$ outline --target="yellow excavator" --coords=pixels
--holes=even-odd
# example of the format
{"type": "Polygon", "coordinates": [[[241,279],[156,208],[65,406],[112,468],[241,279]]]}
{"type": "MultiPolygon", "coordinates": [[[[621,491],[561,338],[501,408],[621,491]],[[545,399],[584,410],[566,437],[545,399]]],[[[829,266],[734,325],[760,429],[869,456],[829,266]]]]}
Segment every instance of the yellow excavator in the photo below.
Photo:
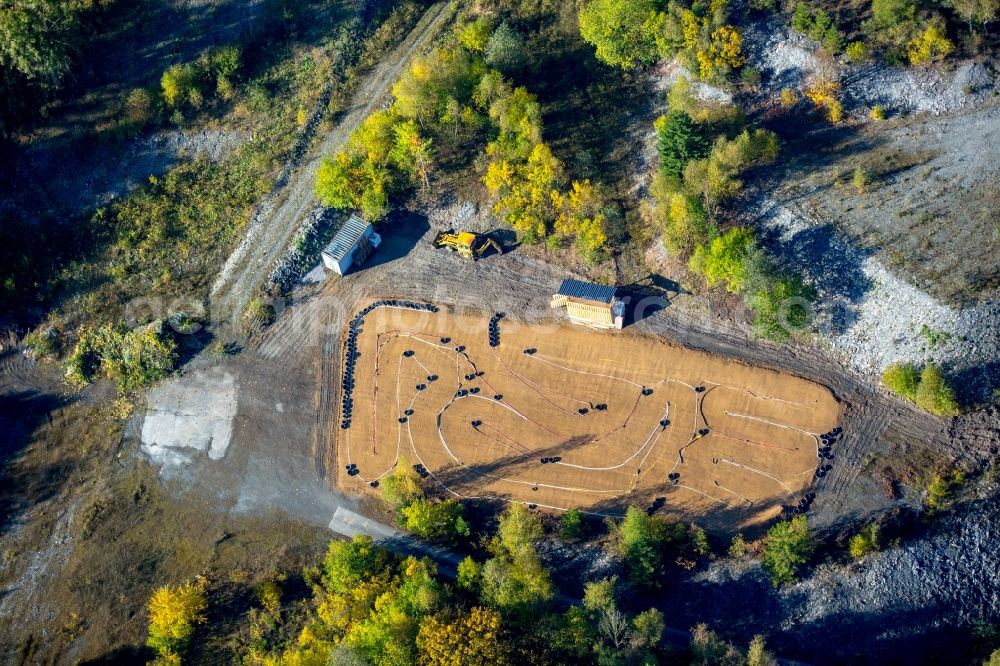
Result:
{"type": "Polygon", "coordinates": [[[500,244],[487,234],[480,234],[464,231],[456,233],[452,229],[437,234],[432,244],[436,248],[456,252],[464,258],[474,260],[481,259],[491,247],[499,254],[504,254],[500,244]]]}

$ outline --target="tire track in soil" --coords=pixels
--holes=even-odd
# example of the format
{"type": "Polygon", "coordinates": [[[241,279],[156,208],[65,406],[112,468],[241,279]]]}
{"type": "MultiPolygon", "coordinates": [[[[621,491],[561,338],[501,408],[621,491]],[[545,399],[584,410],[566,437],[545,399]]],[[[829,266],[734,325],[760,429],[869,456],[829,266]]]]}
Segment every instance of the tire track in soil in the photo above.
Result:
{"type": "MultiPolygon", "coordinates": [[[[426,301],[460,310],[506,311],[510,320],[519,324],[550,320],[548,300],[565,274],[556,267],[513,253],[472,263],[430,248],[431,229],[393,261],[364,268],[344,278],[331,278],[320,286],[303,289],[304,299],[318,303],[326,333],[317,341],[320,354],[316,446],[317,460],[323,462],[329,478],[335,478],[337,441],[336,410],[340,379],[340,343],[347,317],[371,298],[395,297],[426,301]]],[[[844,437],[834,446],[832,468],[825,477],[814,479],[816,524],[832,525],[841,519],[839,508],[849,506],[857,492],[856,480],[868,455],[889,452],[885,438],[913,440],[949,458],[973,454],[972,446],[957,451],[947,432],[948,422],[925,414],[871,387],[818,348],[799,344],[776,345],[750,339],[749,333],[713,316],[672,306],[650,316],[623,334],[653,335],[678,344],[753,365],[791,373],[829,387],[844,405],[844,437]]],[[[285,354],[303,353],[296,337],[276,327],[264,337],[285,354]]],[[[388,235],[388,242],[406,242],[388,235]]]]}
{"type": "MultiPolygon", "coordinates": [[[[832,470],[813,484],[817,497],[810,514],[818,528],[831,527],[857,513],[857,502],[884,504],[885,500],[873,484],[859,485],[859,476],[869,456],[898,456],[900,442],[911,442],[945,460],[981,462],[990,445],[1000,445],[995,427],[997,417],[965,416],[953,421],[930,416],[872,386],[816,345],[792,343],[780,345],[752,339],[750,331],[708,313],[675,303],[617,334],[648,335],[737,361],[796,375],[828,387],[844,405],[843,436],[833,448],[832,470]],[[972,420],[974,432],[963,426],[972,420]]],[[[563,278],[569,276],[564,270],[514,252],[472,263],[433,249],[429,244],[436,230],[430,228],[418,239],[402,220],[389,222],[392,232],[384,235],[386,246],[378,251],[398,258],[379,263],[377,254],[370,264],[343,278],[332,277],[322,284],[299,289],[293,296],[315,307],[324,329],[312,344],[304,344],[278,325],[264,334],[262,343],[277,354],[319,353],[316,446],[317,461],[325,466],[328,478],[336,478],[337,408],[340,380],[340,344],[347,318],[369,300],[386,297],[414,299],[474,312],[506,311],[511,325],[553,321],[548,302],[563,278]]],[[[294,315],[298,306],[284,316],[294,315]]]]}
{"type": "Polygon", "coordinates": [[[430,7],[400,45],[387,55],[362,83],[353,97],[351,105],[342,119],[315,150],[307,162],[279,183],[258,207],[251,219],[244,239],[228,258],[211,292],[215,319],[222,323],[225,317],[234,328],[258,286],[265,280],[271,268],[287,249],[305,217],[318,206],[313,190],[316,173],[324,157],[343,146],[350,135],[379,105],[391,93],[391,88],[413,56],[426,47],[452,15],[449,3],[441,2],[430,7]]]}

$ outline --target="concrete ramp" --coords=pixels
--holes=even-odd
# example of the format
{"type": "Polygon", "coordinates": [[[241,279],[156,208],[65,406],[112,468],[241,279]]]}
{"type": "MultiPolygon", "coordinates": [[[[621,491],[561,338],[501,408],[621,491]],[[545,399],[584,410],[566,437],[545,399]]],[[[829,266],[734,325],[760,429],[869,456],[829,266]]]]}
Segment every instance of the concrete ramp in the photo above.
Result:
{"type": "Polygon", "coordinates": [[[406,535],[400,531],[369,519],[343,507],[338,507],[333,516],[328,526],[333,531],[351,538],[357,535],[362,534],[371,536],[376,542],[380,541],[397,540],[403,539],[406,535]]]}

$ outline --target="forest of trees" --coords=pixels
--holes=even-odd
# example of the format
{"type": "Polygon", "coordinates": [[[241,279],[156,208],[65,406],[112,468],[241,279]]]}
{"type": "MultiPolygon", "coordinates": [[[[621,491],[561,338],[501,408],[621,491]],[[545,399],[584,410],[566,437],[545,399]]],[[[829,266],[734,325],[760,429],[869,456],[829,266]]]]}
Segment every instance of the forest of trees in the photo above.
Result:
{"type": "Polygon", "coordinates": [[[506,22],[494,27],[491,21],[481,17],[458,25],[448,43],[415,60],[393,88],[394,102],[388,109],[373,113],[351,137],[348,147],[327,159],[317,174],[316,192],[325,205],[345,209],[359,209],[369,220],[380,221],[389,212],[391,198],[414,188],[428,190],[432,172],[438,167],[439,155],[474,154],[486,165],[482,180],[492,200],[494,214],[517,232],[520,239],[530,244],[544,241],[551,247],[572,243],[587,262],[599,261],[608,249],[604,222],[604,201],[599,187],[586,180],[570,180],[563,165],[543,139],[541,108],[536,96],[510,79],[510,72],[517,73],[524,55],[519,35],[506,22]]]}
{"type": "MultiPolygon", "coordinates": [[[[628,564],[628,582],[614,576],[584,583],[582,597],[571,604],[559,598],[550,574],[539,558],[537,547],[545,532],[538,514],[513,503],[500,516],[495,533],[483,539],[483,559],[470,556],[460,562],[455,578],[442,575],[434,561],[390,553],[364,536],[331,543],[320,566],[303,572],[312,594],[298,603],[285,598],[290,583],[281,575],[257,587],[254,606],[244,618],[247,628],[238,650],[242,664],[266,666],[305,666],[335,664],[494,666],[522,664],[599,664],[603,666],[665,663],[765,665],[775,664],[760,635],[742,650],[702,624],[691,629],[689,641],[678,647],[676,637],[664,642],[669,616],[654,608],[634,609],[634,590],[662,585],[668,578],[665,563],[680,552],[708,554],[708,541],[702,532],[633,509],[613,530],[613,546],[628,564]]],[[[214,630],[207,622],[208,595],[204,578],[158,589],[148,603],[150,619],[148,645],[156,652],[158,664],[180,663],[195,640],[205,640],[214,630]]],[[[788,582],[812,550],[803,517],[773,532],[769,550],[776,583],[788,582]]]]}

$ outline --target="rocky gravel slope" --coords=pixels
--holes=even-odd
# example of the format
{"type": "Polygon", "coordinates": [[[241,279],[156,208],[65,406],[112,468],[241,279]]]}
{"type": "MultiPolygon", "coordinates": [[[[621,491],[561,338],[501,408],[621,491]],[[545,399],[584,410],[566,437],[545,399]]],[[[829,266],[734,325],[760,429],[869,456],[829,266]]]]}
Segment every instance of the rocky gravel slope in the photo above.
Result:
{"type": "Polygon", "coordinates": [[[868,663],[967,663],[970,634],[975,624],[1000,617],[1000,547],[1000,507],[996,502],[997,484],[991,483],[959,512],[934,521],[925,536],[871,555],[849,566],[830,563],[819,566],[805,581],[776,591],[759,562],[717,562],[668,592],[668,600],[688,622],[705,621],[735,641],[744,642],[760,631],[768,634],[768,643],[783,655],[819,664],[868,663]]]}

